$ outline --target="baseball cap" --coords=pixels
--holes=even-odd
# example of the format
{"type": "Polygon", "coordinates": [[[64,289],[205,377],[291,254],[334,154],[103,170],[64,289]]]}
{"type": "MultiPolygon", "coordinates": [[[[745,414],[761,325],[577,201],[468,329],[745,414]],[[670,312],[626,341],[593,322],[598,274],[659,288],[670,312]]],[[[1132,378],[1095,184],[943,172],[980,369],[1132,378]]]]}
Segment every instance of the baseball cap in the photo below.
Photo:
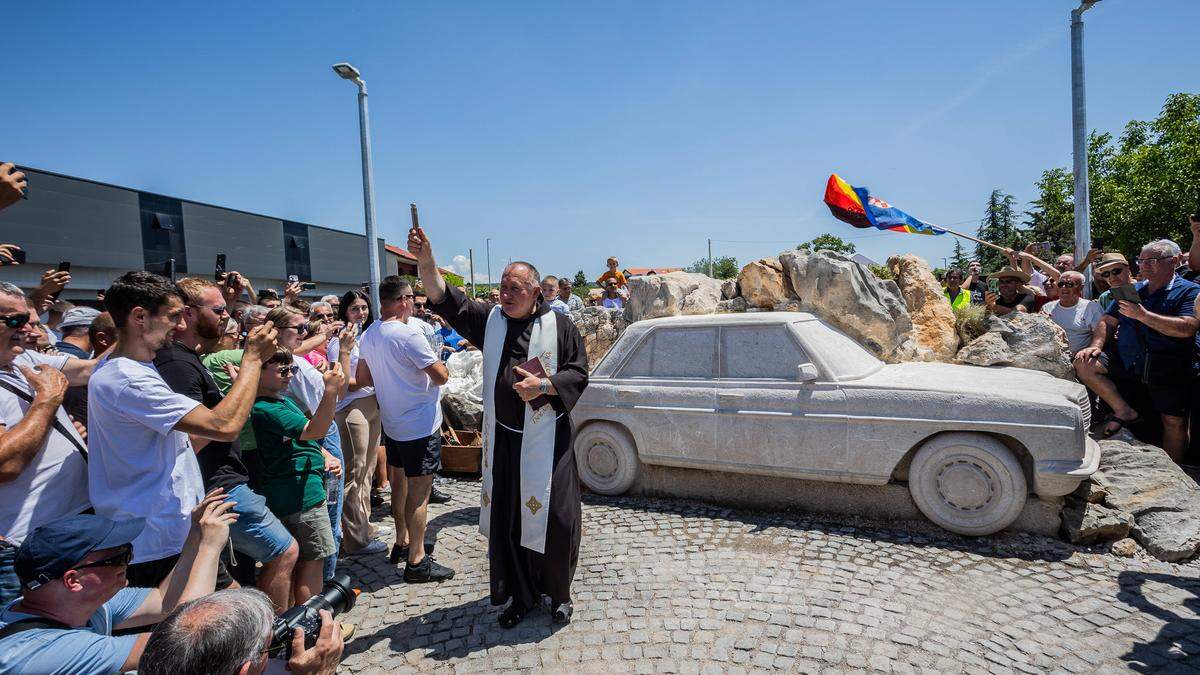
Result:
{"type": "Polygon", "coordinates": [[[29,533],[17,551],[14,562],[14,568],[23,588],[31,590],[59,578],[78,563],[91,552],[130,544],[143,530],[145,519],[138,518],[116,521],[93,514],[80,514],[59,519],[35,529],[29,533]]]}
{"type": "Polygon", "coordinates": [[[1114,252],[1109,252],[1103,254],[1094,264],[1095,269],[1099,271],[1115,265],[1120,265],[1129,266],[1129,263],[1125,256],[1120,253],[1114,252]]]}
{"type": "Polygon", "coordinates": [[[88,307],[74,307],[65,313],[62,321],[59,326],[60,329],[76,327],[85,327],[90,326],[96,317],[100,314],[99,310],[88,307]]]}

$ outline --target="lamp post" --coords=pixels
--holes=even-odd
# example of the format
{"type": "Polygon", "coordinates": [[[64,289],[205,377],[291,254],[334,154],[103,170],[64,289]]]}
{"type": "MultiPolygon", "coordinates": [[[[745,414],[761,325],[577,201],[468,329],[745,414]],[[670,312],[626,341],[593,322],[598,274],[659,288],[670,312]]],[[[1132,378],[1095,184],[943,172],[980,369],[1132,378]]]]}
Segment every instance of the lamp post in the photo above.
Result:
{"type": "Polygon", "coordinates": [[[358,70],[348,63],[342,62],[331,66],[338,77],[355,82],[359,91],[358,97],[364,202],[366,238],[368,250],[370,293],[373,311],[380,312],[379,290],[380,280],[379,263],[373,194],[373,174],[371,158],[367,92],[367,88],[358,70]]]}
{"type": "MultiPolygon", "coordinates": [[[[1083,14],[1101,0],[1083,0],[1079,7],[1071,11],[1071,68],[1074,190],[1074,255],[1077,262],[1083,260],[1091,246],[1089,181],[1087,155],[1087,133],[1083,41],[1083,14]]],[[[1085,275],[1084,290],[1090,293],[1091,283],[1091,273],[1085,275]]]]}

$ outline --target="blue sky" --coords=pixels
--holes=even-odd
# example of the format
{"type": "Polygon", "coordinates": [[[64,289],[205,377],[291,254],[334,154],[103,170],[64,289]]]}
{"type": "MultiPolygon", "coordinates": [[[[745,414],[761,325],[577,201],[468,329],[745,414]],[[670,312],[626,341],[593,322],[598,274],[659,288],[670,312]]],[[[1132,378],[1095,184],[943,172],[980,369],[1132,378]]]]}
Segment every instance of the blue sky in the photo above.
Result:
{"type": "MultiPolygon", "coordinates": [[[[570,2],[340,3],[352,10],[338,14],[333,3],[164,3],[26,3],[0,30],[9,64],[1,74],[9,132],[0,147],[3,159],[68,174],[320,225],[362,232],[361,182],[354,86],[335,77],[329,64],[348,59],[362,71],[370,89],[378,223],[389,242],[404,242],[410,201],[416,201],[442,263],[474,247],[477,273],[485,273],[485,239],[491,236],[493,272],[508,258],[529,258],[546,273],[602,272],[606,255],[618,254],[624,266],[683,266],[703,256],[710,236],[716,255],[735,255],[742,264],[828,231],[848,236],[873,259],[911,250],[939,265],[953,239],[863,232],[833,220],[820,200],[826,178],[832,171],[928,221],[973,229],[991,189],[1002,188],[1027,203],[1042,169],[1070,165],[1069,12],[1074,3],[1054,0],[924,0],[917,2],[570,2]]],[[[1086,15],[1089,127],[1117,131],[1129,119],[1154,117],[1169,93],[1200,90],[1196,39],[1200,6],[1195,0],[1105,0],[1086,15]]]]}

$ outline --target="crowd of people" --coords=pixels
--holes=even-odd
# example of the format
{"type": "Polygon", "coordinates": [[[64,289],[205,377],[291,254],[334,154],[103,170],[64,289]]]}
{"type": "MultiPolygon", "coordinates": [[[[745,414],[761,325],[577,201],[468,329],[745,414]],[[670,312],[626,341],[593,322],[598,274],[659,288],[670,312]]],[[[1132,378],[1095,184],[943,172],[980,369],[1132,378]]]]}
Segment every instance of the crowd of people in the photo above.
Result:
{"type": "MultiPolygon", "coordinates": [[[[415,227],[408,244],[419,260],[420,283],[389,275],[379,286],[380,307],[373,307],[366,288],[309,300],[294,277],[281,291],[255,288],[237,271],[174,280],[142,270],[124,273],[96,297],[101,309],[58,299],[71,282],[70,272],[50,270],[32,290],[0,281],[0,651],[0,672],[261,672],[267,665],[273,618],[319,593],[345,556],[386,556],[408,583],[448,582],[455,571],[436,560],[435,542],[426,538],[428,504],[450,500],[433,482],[440,465],[443,423],[438,389],[449,380],[446,359],[458,351],[482,349],[496,395],[485,394],[485,416],[499,433],[484,433],[484,498],[480,527],[489,534],[493,603],[508,604],[500,624],[512,628],[547,595],[556,621],[571,620],[570,587],[577,561],[580,531],[579,485],[570,448],[569,410],[587,382],[586,354],[568,313],[585,305],[565,276],[540,278],[531,264],[511,263],[485,299],[445,285],[425,234],[415,227]],[[523,416],[526,401],[548,400],[557,415],[523,416]],[[395,527],[371,522],[371,509],[389,501],[395,527]],[[544,490],[527,496],[521,476],[545,473],[544,490]],[[536,346],[545,364],[537,375],[524,369],[536,346]],[[541,430],[523,451],[522,427],[541,430]],[[546,506],[532,509],[526,496],[546,506]],[[530,522],[522,512],[542,513],[530,522]]],[[[326,614],[315,646],[294,641],[287,667],[293,672],[333,672],[352,627],[326,614]]],[[[9,163],[0,165],[0,209],[19,203],[26,178],[9,163]]],[[[606,279],[619,308],[624,280],[613,259],[606,279]]],[[[19,244],[2,244],[0,264],[23,262],[19,244]]]]}
{"type": "Polygon", "coordinates": [[[1200,213],[1189,219],[1194,242],[1188,252],[1167,238],[1146,243],[1132,262],[1119,252],[1092,250],[1078,262],[1069,253],[1058,256],[1052,265],[1038,258],[1033,243],[1023,251],[1005,250],[1010,264],[986,276],[977,260],[965,269],[949,269],[943,274],[945,300],[956,310],[979,304],[996,316],[1042,312],[1064,330],[1077,378],[1087,387],[1103,412],[1101,434],[1108,438],[1126,428],[1159,442],[1172,459],[1194,474],[1200,474],[1200,302],[1200,286],[1194,281],[1200,274],[1200,213]],[[1091,268],[1091,296],[1084,273],[1091,268]]]}

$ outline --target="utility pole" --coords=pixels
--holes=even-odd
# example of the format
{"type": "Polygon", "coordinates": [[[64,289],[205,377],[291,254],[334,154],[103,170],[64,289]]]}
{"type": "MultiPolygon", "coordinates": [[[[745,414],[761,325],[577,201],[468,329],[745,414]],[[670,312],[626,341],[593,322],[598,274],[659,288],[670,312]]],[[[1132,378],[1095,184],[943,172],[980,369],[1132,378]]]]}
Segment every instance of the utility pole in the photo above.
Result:
{"type": "MultiPolygon", "coordinates": [[[[1088,173],[1086,105],[1082,15],[1100,0],[1083,0],[1082,4],[1071,12],[1071,69],[1072,103],[1074,191],[1074,258],[1076,262],[1082,261],[1091,247],[1089,178],[1088,173]]],[[[1084,290],[1086,294],[1091,294],[1091,272],[1084,274],[1084,290]]]]}
{"type": "Polygon", "coordinates": [[[708,247],[708,253],[707,260],[708,276],[713,277],[713,270],[712,247],[712,241],[710,237],[707,241],[708,247]]]}
{"type": "Polygon", "coordinates": [[[340,63],[333,66],[333,70],[342,78],[352,81],[358,88],[359,117],[365,220],[365,232],[368,249],[369,275],[370,288],[369,293],[376,312],[380,307],[379,299],[380,269],[378,245],[375,223],[375,209],[373,195],[373,173],[371,155],[367,92],[365,83],[358,70],[348,63],[340,63]]]}
{"type": "Polygon", "coordinates": [[[476,297],[475,277],[473,255],[473,249],[469,249],[469,263],[470,285],[472,299],[476,297]]]}

